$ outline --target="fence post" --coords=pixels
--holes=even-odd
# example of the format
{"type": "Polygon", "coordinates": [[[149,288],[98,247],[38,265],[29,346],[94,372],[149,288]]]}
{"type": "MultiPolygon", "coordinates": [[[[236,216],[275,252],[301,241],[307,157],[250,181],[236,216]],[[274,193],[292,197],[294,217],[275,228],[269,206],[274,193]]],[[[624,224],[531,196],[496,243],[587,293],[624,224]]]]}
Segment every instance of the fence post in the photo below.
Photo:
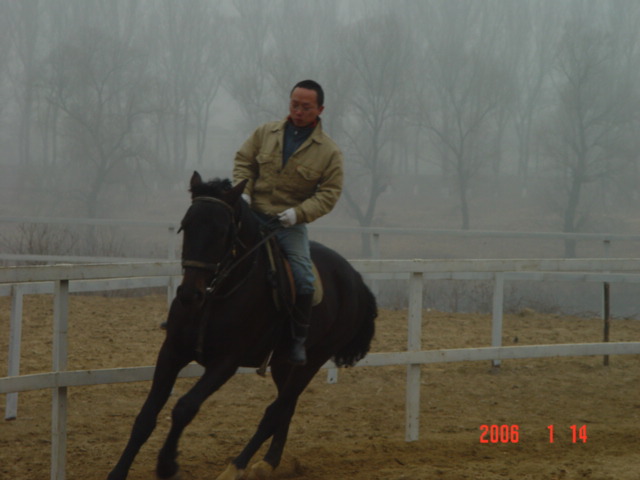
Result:
{"type": "Polygon", "coordinates": [[[373,232],[371,236],[372,242],[372,258],[375,259],[379,259],[380,257],[380,233],[378,232],[373,232]]]}
{"type": "MultiPolygon", "coordinates": [[[[420,351],[422,346],[421,344],[422,330],[422,300],[423,278],[422,273],[416,272],[411,272],[409,280],[408,332],[408,351],[420,351]]],[[[419,437],[420,401],[421,369],[421,364],[412,364],[407,366],[406,395],[406,441],[417,441],[419,437]]]]}
{"type": "MultiPolygon", "coordinates": [[[[603,342],[610,342],[610,283],[605,281],[603,295],[604,293],[603,304],[603,315],[604,325],[603,338],[603,342]]],[[[603,360],[603,365],[608,367],[609,363],[609,355],[604,355],[603,360]]]]}
{"type": "MultiPolygon", "coordinates": [[[[22,327],[23,305],[23,289],[21,285],[17,284],[11,287],[12,295],[8,356],[8,376],[18,376],[20,373],[20,361],[21,349],[22,327]]],[[[6,397],[5,416],[5,420],[13,420],[17,418],[18,392],[8,393],[6,397]]]]}
{"type": "MultiPolygon", "coordinates": [[[[504,274],[500,273],[495,273],[495,277],[493,297],[492,316],[492,326],[491,343],[492,347],[498,347],[502,346],[503,315],[504,293],[504,274]]],[[[498,367],[502,364],[498,358],[491,361],[493,367],[498,367]]]]}
{"type": "Polygon", "coordinates": [[[338,369],[334,367],[329,367],[331,368],[327,368],[327,383],[330,384],[335,384],[338,382],[338,378],[339,374],[338,373],[338,369]]]}
{"type": "MultiPolygon", "coordinates": [[[[380,235],[377,231],[371,234],[371,258],[376,260],[380,259],[380,249],[379,245],[380,241],[380,235]]],[[[377,279],[374,278],[369,281],[370,288],[375,297],[379,296],[380,287],[379,282],[377,279]]]]}
{"type": "MultiPolygon", "coordinates": [[[[51,464],[51,480],[64,480],[66,467],[67,419],[67,387],[57,387],[53,389],[52,410],[52,423],[51,464]]],[[[54,294],[54,329],[52,354],[53,358],[53,372],[65,371],[67,367],[68,349],[68,306],[69,280],[64,279],[55,281],[54,294]]]]}

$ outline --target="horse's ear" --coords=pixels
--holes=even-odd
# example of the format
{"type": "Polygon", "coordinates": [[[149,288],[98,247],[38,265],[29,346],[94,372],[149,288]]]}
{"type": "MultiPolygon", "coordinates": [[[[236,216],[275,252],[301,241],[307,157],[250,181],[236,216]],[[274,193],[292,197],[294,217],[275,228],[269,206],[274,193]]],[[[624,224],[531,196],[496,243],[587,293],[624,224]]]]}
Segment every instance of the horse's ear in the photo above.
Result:
{"type": "Polygon", "coordinates": [[[236,185],[231,189],[225,193],[225,201],[231,205],[234,205],[238,200],[243,192],[246,185],[249,179],[245,179],[236,185]]]}
{"type": "Polygon", "coordinates": [[[196,171],[195,170],[190,180],[190,186],[192,190],[194,186],[202,185],[202,178],[198,172],[196,171]]]}

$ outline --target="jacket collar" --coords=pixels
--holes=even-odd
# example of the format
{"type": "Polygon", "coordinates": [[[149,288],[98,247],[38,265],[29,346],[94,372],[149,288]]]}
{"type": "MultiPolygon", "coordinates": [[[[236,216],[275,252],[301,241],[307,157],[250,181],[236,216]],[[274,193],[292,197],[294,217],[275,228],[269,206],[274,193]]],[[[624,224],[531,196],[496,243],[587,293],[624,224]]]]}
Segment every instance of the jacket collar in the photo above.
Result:
{"type": "MultiPolygon", "coordinates": [[[[321,120],[320,117],[317,117],[312,123],[304,127],[299,127],[302,128],[307,128],[311,127],[314,128],[319,124],[321,120]]],[[[286,122],[292,122],[290,117],[289,115],[286,119],[286,122]]]]}
{"type": "MultiPolygon", "coordinates": [[[[315,127],[309,138],[310,139],[318,143],[322,143],[323,132],[322,127],[322,122],[319,116],[314,123],[315,127]]],[[[279,122],[275,125],[272,131],[275,132],[280,131],[284,131],[285,126],[287,122],[289,122],[290,117],[288,116],[279,122]]]]}

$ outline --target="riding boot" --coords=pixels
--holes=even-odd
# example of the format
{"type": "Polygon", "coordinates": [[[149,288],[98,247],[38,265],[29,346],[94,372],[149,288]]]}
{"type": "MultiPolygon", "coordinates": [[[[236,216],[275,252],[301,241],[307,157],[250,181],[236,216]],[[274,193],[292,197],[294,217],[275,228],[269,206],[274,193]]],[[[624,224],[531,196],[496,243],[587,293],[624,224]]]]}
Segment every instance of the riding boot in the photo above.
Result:
{"type": "Polygon", "coordinates": [[[290,363],[301,366],[306,364],[307,359],[304,344],[306,340],[309,328],[313,294],[303,294],[297,296],[292,315],[292,332],[293,336],[291,349],[289,359],[290,363]]]}

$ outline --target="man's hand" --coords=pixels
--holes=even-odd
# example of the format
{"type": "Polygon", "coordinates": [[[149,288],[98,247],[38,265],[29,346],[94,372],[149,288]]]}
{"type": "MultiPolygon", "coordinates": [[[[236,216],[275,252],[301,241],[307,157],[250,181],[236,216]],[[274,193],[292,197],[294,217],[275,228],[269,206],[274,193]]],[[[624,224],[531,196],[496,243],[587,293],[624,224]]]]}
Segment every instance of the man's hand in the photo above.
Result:
{"type": "Polygon", "coordinates": [[[241,196],[245,201],[248,205],[251,205],[251,198],[248,194],[244,193],[241,196]]]}
{"type": "Polygon", "coordinates": [[[297,218],[294,208],[290,208],[278,214],[278,218],[280,222],[284,227],[288,227],[292,226],[296,224],[297,218]]]}

